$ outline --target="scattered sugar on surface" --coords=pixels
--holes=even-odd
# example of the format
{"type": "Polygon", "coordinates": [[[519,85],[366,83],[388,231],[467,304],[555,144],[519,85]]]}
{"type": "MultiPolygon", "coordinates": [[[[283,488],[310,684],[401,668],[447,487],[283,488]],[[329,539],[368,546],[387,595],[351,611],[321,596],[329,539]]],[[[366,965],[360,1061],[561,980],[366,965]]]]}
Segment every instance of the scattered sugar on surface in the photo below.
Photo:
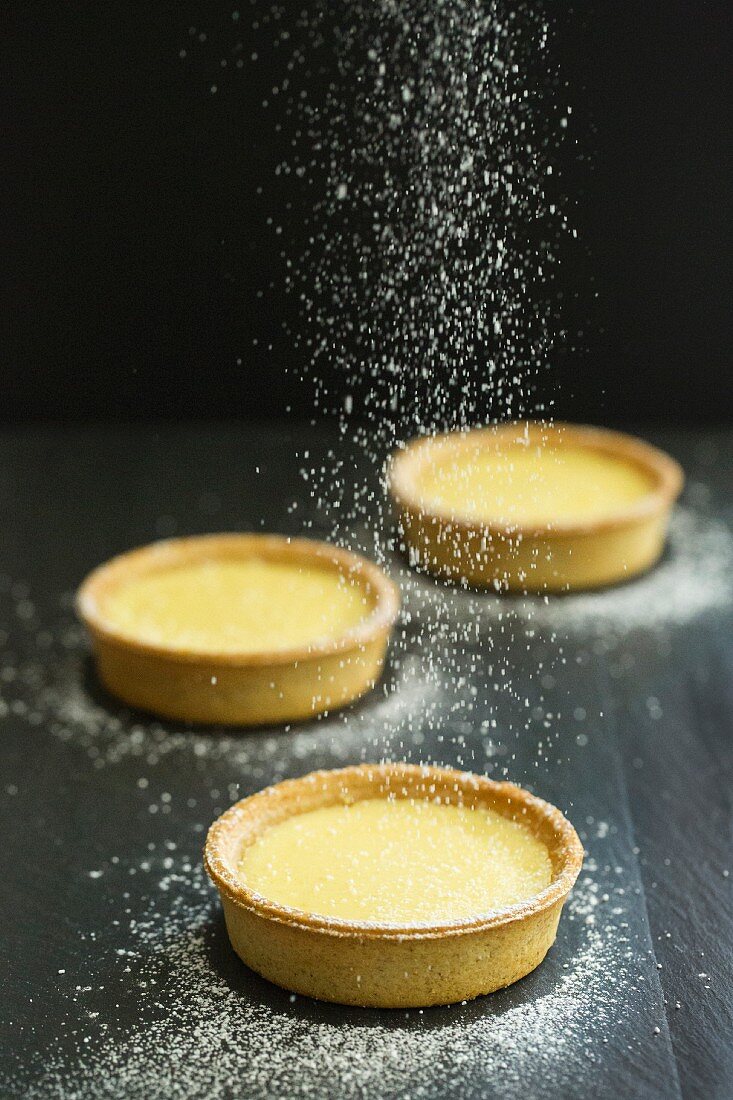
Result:
{"type": "MultiPolygon", "coordinates": [[[[563,658],[562,639],[577,634],[609,647],[637,631],[663,633],[730,606],[733,599],[733,536],[724,524],[687,507],[674,515],[665,559],[649,573],[614,589],[546,599],[472,592],[445,586],[411,570],[394,554],[386,562],[403,592],[404,613],[394,638],[389,674],[367,703],[290,730],[288,738],[262,730],[249,737],[223,730],[215,734],[140,717],[101,694],[91,671],[85,634],[68,611],[69,596],[53,626],[39,620],[29,587],[19,581],[0,594],[4,615],[14,618],[13,636],[24,639],[17,653],[8,649],[0,681],[0,716],[9,713],[33,727],[43,726],[59,740],[85,752],[98,768],[136,758],[153,767],[171,754],[186,752],[203,761],[225,761],[235,770],[247,769],[252,777],[289,774],[294,760],[303,772],[328,754],[334,761],[399,756],[402,749],[419,748],[424,733],[446,722],[445,696],[451,692],[456,723],[470,721],[477,690],[456,673],[456,652],[480,644],[497,688],[510,697],[514,688],[508,642],[526,636],[528,648],[539,631],[552,643],[536,670],[537,692],[532,701],[516,700],[538,718],[543,708],[542,683],[563,658]]],[[[486,748],[491,750],[491,730],[483,731],[486,748]]],[[[529,729],[518,711],[517,729],[529,729]]]]}
{"type": "Polygon", "coordinates": [[[405,567],[399,557],[393,556],[392,568],[400,582],[407,609],[419,619],[431,619],[439,606],[445,621],[459,625],[470,621],[477,628],[491,631],[503,620],[515,621],[519,630],[522,626],[555,631],[559,636],[580,633],[591,636],[622,637],[639,630],[660,631],[686,624],[705,613],[729,606],[733,597],[733,536],[725,524],[687,506],[676,510],[672,518],[667,549],[663,560],[646,574],[610,589],[549,597],[496,595],[467,591],[438,584],[405,567]]]}
{"type": "MultiPolygon", "coordinates": [[[[126,946],[118,952],[120,968],[135,974],[146,1024],[121,1037],[87,1025],[94,1036],[91,1048],[82,1040],[72,1062],[43,1052],[44,1073],[25,1095],[66,1098],[96,1097],[186,1100],[204,1095],[211,1100],[231,1096],[233,1087],[246,1097],[301,1097],[387,1095],[432,1096],[435,1075],[460,1069],[495,1081],[497,1096],[510,1095],[525,1076],[528,1062],[548,1075],[586,1075],[603,1055],[602,1035],[618,1016],[622,999],[634,997],[638,949],[627,938],[624,889],[603,896],[594,879],[592,860],[568,904],[558,942],[544,965],[553,975],[535,994],[496,1009],[496,998],[484,998],[460,1008],[418,1011],[382,1013],[321,1006],[316,1019],[310,1002],[273,989],[242,968],[222,971],[217,950],[225,934],[202,872],[186,860],[168,858],[158,869],[160,884],[146,911],[131,918],[126,946]],[[590,1025],[596,1034],[592,1047],[586,1045],[590,1025]],[[573,940],[569,953],[563,942],[573,940]]],[[[75,990],[74,1002],[81,1012],[92,988],[75,990]]]]}
{"type": "Polygon", "coordinates": [[[283,731],[257,730],[250,736],[224,730],[199,732],[179,724],[161,722],[129,711],[102,693],[90,665],[85,633],[65,614],[53,629],[44,628],[44,648],[41,656],[37,649],[38,622],[16,617],[16,625],[23,628],[26,643],[20,652],[8,653],[0,689],[0,717],[8,713],[34,727],[41,726],[59,740],[86,753],[98,769],[136,758],[148,766],[157,766],[171,754],[187,753],[204,762],[224,761],[235,772],[253,777],[287,775],[295,760],[300,771],[307,771],[325,755],[334,760],[372,759],[393,743],[397,750],[402,737],[429,726],[434,719],[442,685],[438,661],[431,655],[422,658],[407,648],[404,635],[398,637],[390,677],[371,694],[368,706],[358,705],[331,716],[328,722],[318,720],[283,731]]]}

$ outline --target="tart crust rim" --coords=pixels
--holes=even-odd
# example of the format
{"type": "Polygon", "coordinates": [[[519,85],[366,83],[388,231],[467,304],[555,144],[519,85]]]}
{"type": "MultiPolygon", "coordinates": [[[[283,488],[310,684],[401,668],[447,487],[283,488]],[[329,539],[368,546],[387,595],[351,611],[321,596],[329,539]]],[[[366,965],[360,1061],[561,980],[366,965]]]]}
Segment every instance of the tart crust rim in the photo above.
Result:
{"type": "MultiPolygon", "coordinates": [[[[204,850],[204,866],[213,883],[229,902],[274,923],[294,927],[320,935],[373,940],[427,940],[474,934],[519,922],[551,908],[566,899],[580,872],[584,855],[583,847],[573,826],[558,808],[510,782],[498,782],[473,773],[429,765],[381,763],[356,765],[340,769],[321,770],[265,788],[231,806],[210,826],[204,850]],[[444,790],[477,796],[478,805],[482,794],[492,809],[498,804],[519,806],[535,826],[540,822],[546,827],[541,838],[546,845],[553,863],[551,883],[537,894],[511,906],[459,920],[436,923],[398,924],[347,920],[328,917],[273,902],[246,886],[233,869],[223,849],[231,834],[241,830],[243,813],[257,814],[260,805],[264,808],[273,797],[294,805],[290,813],[285,812],[279,820],[308,811],[296,808],[302,793],[320,789],[324,795],[323,806],[362,800],[331,797],[348,793],[350,787],[366,780],[366,797],[389,797],[384,791],[392,781],[416,784],[436,783],[444,790]]],[[[264,822],[261,832],[275,822],[264,822]]]]}
{"type": "Polygon", "coordinates": [[[390,632],[399,614],[400,600],[398,588],[378,565],[360,554],[319,540],[260,533],[223,533],[188,536],[157,541],[116,555],[92,570],[84,579],[77,592],[75,604],[78,615],[95,639],[133,653],[185,664],[240,668],[263,668],[269,666],[289,665],[348,652],[364,647],[390,632]],[[122,582],[127,575],[138,575],[158,566],[196,560],[207,551],[210,556],[258,556],[273,560],[299,560],[333,568],[334,572],[355,576],[364,587],[369,586],[375,594],[374,606],[358,624],[333,639],[271,651],[263,650],[248,651],[220,650],[144,641],[118,629],[104,613],[104,595],[109,588],[122,582]]]}
{"type": "Polygon", "coordinates": [[[416,513],[426,522],[435,521],[458,534],[478,534],[510,540],[522,538],[572,539],[580,536],[625,528],[652,518],[671,506],[679,496],[684,484],[684,472],[678,462],[665,452],[644,440],[623,432],[588,425],[563,422],[517,421],[416,437],[394,452],[386,464],[386,481],[390,495],[399,509],[416,513]],[[438,447],[464,447],[471,438],[486,436],[500,443],[505,436],[508,441],[519,440],[519,432],[557,440],[560,446],[567,442],[616,457],[620,462],[642,468],[654,481],[653,487],[636,502],[596,519],[552,521],[545,524],[509,523],[489,517],[471,517],[426,501],[417,488],[417,475],[429,451],[438,447]]]}

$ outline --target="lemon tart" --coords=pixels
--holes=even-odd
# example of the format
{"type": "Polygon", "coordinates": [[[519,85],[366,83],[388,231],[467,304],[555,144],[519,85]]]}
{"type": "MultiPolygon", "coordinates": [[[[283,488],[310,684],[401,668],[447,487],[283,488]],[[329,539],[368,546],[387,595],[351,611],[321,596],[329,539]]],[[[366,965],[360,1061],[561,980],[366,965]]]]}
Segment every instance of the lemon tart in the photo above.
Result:
{"type": "Polygon", "coordinates": [[[579,872],[584,854],[576,832],[559,810],[514,785],[455,770],[402,764],[380,764],[317,772],[269,788],[234,805],[209,830],[204,857],[208,873],[219,890],[232,947],[249,967],[282,987],[323,1000],[373,1007],[420,1007],[469,999],[515,982],[538,966],[554,941],[561,908],[579,872]]]}
{"type": "Polygon", "coordinates": [[[100,677],[110,691],[129,704],[166,717],[196,722],[250,725],[299,719],[343,705],[371,688],[380,674],[389,635],[400,606],[396,589],[379,568],[359,555],[311,540],[247,534],[206,536],[166,541],[119,556],[93,572],[80,587],[77,604],[80,615],[90,630],[100,677]]]}
{"type": "Polygon", "coordinates": [[[639,439],[615,431],[565,424],[522,423],[450,433],[415,440],[392,458],[388,475],[389,488],[397,510],[402,537],[415,565],[449,579],[478,586],[524,591],[557,591],[597,587],[617,582],[649,568],[662,553],[672,507],[683,486],[682,470],[671,457],[639,439]]]}

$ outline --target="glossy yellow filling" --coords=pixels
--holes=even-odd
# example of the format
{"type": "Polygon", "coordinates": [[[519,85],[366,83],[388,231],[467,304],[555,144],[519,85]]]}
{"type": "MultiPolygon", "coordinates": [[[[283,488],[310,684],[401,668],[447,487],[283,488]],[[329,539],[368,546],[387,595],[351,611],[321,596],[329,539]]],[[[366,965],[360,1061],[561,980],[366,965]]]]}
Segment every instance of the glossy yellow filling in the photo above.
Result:
{"type": "Polygon", "coordinates": [[[525,827],[488,810],[441,805],[423,800],[390,800],[377,798],[315,810],[291,817],[267,829],[243,854],[238,869],[245,884],[266,899],[315,914],[347,920],[399,924],[428,923],[458,920],[492,912],[532,897],[551,882],[551,862],[546,846],[525,827]]]}
{"type": "Polygon", "coordinates": [[[607,453],[577,446],[533,444],[509,446],[499,451],[479,446],[462,450],[447,447],[439,453],[434,464],[423,468],[419,477],[418,489],[425,507],[436,506],[461,517],[491,520],[509,524],[546,524],[598,519],[615,514],[638,501],[653,489],[652,479],[642,468],[607,453]]]}
{"type": "Polygon", "coordinates": [[[372,609],[365,589],[334,570],[252,558],[239,560],[215,560],[192,562],[153,571],[130,579],[108,595],[105,602],[105,615],[123,634],[140,641],[204,651],[231,652],[279,651],[334,639],[359,623],[372,609]]]}

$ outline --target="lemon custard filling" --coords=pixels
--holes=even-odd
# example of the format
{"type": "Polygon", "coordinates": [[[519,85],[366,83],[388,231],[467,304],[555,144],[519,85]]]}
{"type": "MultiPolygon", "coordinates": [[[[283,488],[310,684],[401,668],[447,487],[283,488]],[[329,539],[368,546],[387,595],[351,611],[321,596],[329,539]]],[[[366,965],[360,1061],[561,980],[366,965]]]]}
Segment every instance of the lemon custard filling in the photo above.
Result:
{"type": "Polygon", "coordinates": [[[254,557],[237,559],[206,559],[169,565],[127,578],[105,595],[104,615],[119,633],[146,644],[182,647],[192,650],[245,653],[282,651],[335,640],[364,620],[373,611],[373,602],[366,587],[334,569],[313,564],[306,565],[254,557]]]}
{"type": "Polygon", "coordinates": [[[345,805],[339,804],[297,814],[267,828],[254,842],[243,850],[238,866],[239,877],[248,888],[266,900],[323,917],[354,922],[405,925],[458,921],[497,911],[532,898],[551,883],[552,867],[548,849],[526,826],[487,809],[442,804],[421,799],[372,798],[345,805]]]}
{"type": "Polygon", "coordinates": [[[607,452],[569,443],[535,442],[525,444],[517,442],[498,449],[480,445],[442,448],[418,473],[417,488],[423,506],[429,510],[431,506],[466,519],[494,521],[509,524],[544,525],[567,522],[604,519],[637,503],[654,488],[652,476],[639,465],[607,452]]]}

